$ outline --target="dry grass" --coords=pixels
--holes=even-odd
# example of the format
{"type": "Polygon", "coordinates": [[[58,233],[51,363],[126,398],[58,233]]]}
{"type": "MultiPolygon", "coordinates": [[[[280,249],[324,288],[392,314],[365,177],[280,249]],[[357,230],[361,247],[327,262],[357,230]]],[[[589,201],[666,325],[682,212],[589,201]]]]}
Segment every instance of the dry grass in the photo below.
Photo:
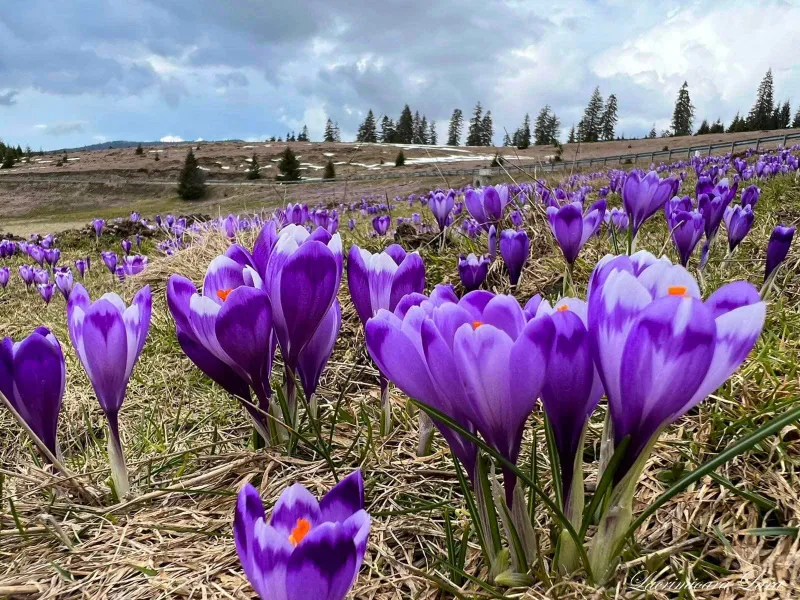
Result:
{"type": "MultiPolygon", "coordinates": [[[[18,278],[1,297],[3,334],[18,339],[40,323],[51,328],[66,349],[68,376],[59,434],[68,467],[78,474],[70,485],[40,466],[34,450],[6,411],[0,411],[0,597],[153,599],[158,598],[252,598],[252,591],[239,566],[230,532],[235,494],[244,480],[256,484],[269,507],[286,486],[298,480],[320,495],[335,482],[328,465],[301,443],[296,456],[250,448],[250,428],[238,403],[207,380],[179,350],[165,302],[166,276],[179,272],[199,283],[210,259],[224,250],[227,241],[213,235],[174,257],[153,260],[146,273],[121,287],[127,301],[145,281],[153,286],[154,306],[150,337],[134,373],[120,417],[134,493],[119,502],[109,490],[102,414],[68,340],[62,299],[45,309],[37,296],[26,296],[18,278]],[[91,503],[78,497],[74,484],[93,490],[100,501],[91,503]]],[[[797,526],[799,431],[791,426],[676,497],[644,524],[634,545],[627,550],[615,583],[601,591],[577,579],[504,592],[508,598],[567,598],[646,597],[635,587],[646,575],[662,586],[694,585],[684,598],[794,598],[800,554],[796,538],[744,536],[744,529],[766,526],[797,526]],[[770,582],[778,591],[749,590],[742,586],[759,579],[770,582]]],[[[364,351],[362,329],[343,286],[341,295],[344,317],[341,337],[320,388],[328,416],[341,402],[333,434],[333,459],[340,473],[361,466],[365,474],[367,505],[374,519],[368,554],[352,596],[363,600],[451,598],[443,513],[450,509],[458,539],[468,520],[448,451],[437,437],[432,457],[416,459],[415,419],[401,393],[392,392],[397,425],[389,437],[379,437],[377,373],[364,351]]],[[[638,490],[635,510],[647,506],[684,470],[692,469],[744,434],[799,401],[800,285],[794,277],[800,257],[793,251],[782,281],[783,293],[773,296],[764,335],[745,365],[720,391],[666,432],[647,467],[638,490]]],[[[792,222],[800,212],[800,185],[786,177],[764,184],[755,227],[726,271],[720,273],[721,247],[708,267],[707,288],[741,276],[759,284],[765,242],[778,217],[792,222]]],[[[523,302],[536,292],[554,298],[560,289],[563,260],[538,214],[528,216],[533,253],[515,295],[523,302]]],[[[456,282],[455,254],[474,248],[469,239],[455,233],[444,253],[434,243],[422,248],[429,282],[456,282]]],[[[588,244],[577,264],[576,279],[581,295],[593,263],[609,249],[604,235],[588,244]]],[[[601,413],[593,422],[585,454],[588,486],[594,485],[601,413]]],[[[662,216],[647,225],[641,246],[657,252],[665,242],[662,216]]],[[[529,464],[532,437],[544,448],[540,413],[532,415],[520,463],[529,464]]],[[[87,285],[94,298],[113,286],[98,260],[87,285]]],[[[499,293],[510,291],[500,263],[493,264],[488,284],[499,293]]],[[[465,572],[481,579],[485,574],[476,545],[469,552],[465,572]]],[[[537,514],[537,531],[547,551],[551,522],[542,509],[537,514]]],[[[344,238],[375,249],[386,242],[366,238],[364,226],[344,238]]],[[[503,597],[469,583],[459,593],[468,598],[503,597]]],[[[549,490],[545,452],[538,453],[540,483],[549,490]]],[[[677,591],[651,589],[647,598],[678,597],[677,591]]]]}

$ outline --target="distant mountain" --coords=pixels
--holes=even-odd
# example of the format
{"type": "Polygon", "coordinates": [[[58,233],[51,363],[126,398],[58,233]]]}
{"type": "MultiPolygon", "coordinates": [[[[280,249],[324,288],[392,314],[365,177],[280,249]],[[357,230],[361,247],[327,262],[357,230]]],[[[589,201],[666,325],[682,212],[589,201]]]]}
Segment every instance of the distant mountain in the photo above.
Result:
{"type": "MultiPolygon", "coordinates": [[[[181,142],[168,142],[154,141],[146,142],[118,140],[77,147],[48,151],[54,153],[103,150],[112,149],[136,148],[141,142],[142,147],[163,146],[175,146],[191,144],[206,143],[214,140],[205,140],[198,142],[190,140],[186,140],[181,142]]],[[[230,140],[220,140],[224,142],[235,142],[242,143],[243,140],[234,139],[230,140]]]]}

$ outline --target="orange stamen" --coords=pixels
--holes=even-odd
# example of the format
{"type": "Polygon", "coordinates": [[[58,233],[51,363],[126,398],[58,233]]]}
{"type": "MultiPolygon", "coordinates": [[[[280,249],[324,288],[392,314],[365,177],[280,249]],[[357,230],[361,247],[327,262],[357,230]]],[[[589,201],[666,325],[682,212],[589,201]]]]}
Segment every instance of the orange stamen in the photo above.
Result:
{"type": "Polygon", "coordinates": [[[683,286],[669,286],[668,289],[668,294],[672,296],[687,296],[687,287],[683,286]]]}
{"type": "Polygon", "coordinates": [[[472,324],[473,329],[477,329],[484,324],[480,321],[475,320],[477,321],[473,321],[472,324]]]}
{"type": "Polygon", "coordinates": [[[288,539],[292,544],[293,546],[297,546],[311,530],[311,525],[309,521],[301,518],[297,520],[297,526],[292,530],[291,534],[288,539]]]}
{"type": "Polygon", "coordinates": [[[559,306],[556,310],[559,312],[563,312],[568,311],[568,307],[565,303],[565,305],[559,306]]]}
{"type": "Polygon", "coordinates": [[[218,290],[217,293],[218,298],[222,300],[224,302],[233,290],[234,289],[225,289],[221,290],[218,290]]]}

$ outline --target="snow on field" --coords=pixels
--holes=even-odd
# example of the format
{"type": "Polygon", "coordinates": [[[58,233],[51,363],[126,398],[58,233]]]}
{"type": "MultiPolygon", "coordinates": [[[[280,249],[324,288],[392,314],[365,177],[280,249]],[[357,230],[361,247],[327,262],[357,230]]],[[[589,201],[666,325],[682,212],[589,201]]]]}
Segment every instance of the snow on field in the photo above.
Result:
{"type": "Polygon", "coordinates": [[[198,166],[198,169],[206,171],[210,171],[210,169],[206,167],[200,166],[198,166]]]}
{"type": "Polygon", "coordinates": [[[268,148],[272,147],[272,145],[270,144],[264,144],[263,147],[268,148]]]}
{"type": "Polygon", "coordinates": [[[163,151],[162,149],[158,149],[156,150],[151,150],[147,152],[149,153],[162,153],[163,151]]]}
{"type": "Polygon", "coordinates": [[[271,159],[271,162],[276,162],[274,163],[280,162],[281,159],[271,159]]]}
{"type": "Polygon", "coordinates": [[[222,166],[221,168],[224,170],[230,170],[231,167],[229,166],[222,166]]]}
{"type": "Polygon", "coordinates": [[[381,165],[378,163],[371,165],[369,165],[361,163],[357,163],[353,162],[354,163],[349,163],[355,166],[360,166],[366,168],[370,170],[377,170],[381,168],[381,165]]]}
{"type": "Polygon", "coordinates": [[[241,147],[243,148],[241,149],[250,149],[256,147],[252,145],[246,145],[241,147]]]}
{"type": "Polygon", "coordinates": [[[245,162],[251,163],[253,159],[251,158],[246,158],[245,160],[244,158],[245,162]]]}
{"type": "Polygon", "coordinates": [[[38,160],[35,162],[42,164],[47,164],[52,163],[55,161],[49,160],[38,160]]]}
{"type": "Polygon", "coordinates": [[[318,170],[325,169],[323,168],[325,167],[316,165],[309,163],[301,163],[302,166],[316,170],[318,170]]]}
{"type": "Polygon", "coordinates": [[[335,153],[328,152],[324,152],[323,155],[329,157],[331,157],[335,156],[335,153]]]}
{"type": "Polygon", "coordinates": [[[73,158],[67,158],[67,161],[76,161],[80,160],[80,157],[77,157],[73,158]]]}
{"type": "Polygon", "coordinates": [[[492,160],[494,156],[492,155],[476,155],[470,154],[469,156],[457,155],[452,155],[441,157],[424,157],[406,158],[405,164],[447,163],[482,160],[492,160]]]}
{"type": "Polygon", "coordinates": [[[343,165],[347,164],[347,161],[341,161],[339,162],[335,162],[332,164],[337,165],[343,165]]]}

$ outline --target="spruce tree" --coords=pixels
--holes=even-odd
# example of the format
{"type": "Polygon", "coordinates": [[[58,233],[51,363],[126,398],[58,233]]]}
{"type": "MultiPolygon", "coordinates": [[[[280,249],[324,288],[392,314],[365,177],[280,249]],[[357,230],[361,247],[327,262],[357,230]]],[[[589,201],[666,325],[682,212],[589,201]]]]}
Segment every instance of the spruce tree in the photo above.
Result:
{"type": "Polygon", "coordinates": [[[275,177],[279,181],[295,181],[300,179],[300,164],[294,152],[287,146],[280,155],[280,161],[278,164],[278,168],[281,174],[275,177]]]}
{"type": "Polygon", "coordinates": [[[777,128],[782,129],[788,128],[791,123],[791,109],[789,100],[786,100],[781,107],[779,113],[778,117],[777,128]]]}
{"type": "Polygon", "coordinates": [[[705,119],[704,118],[695,135],[701,135],[710,133],[710,128],[707,120],[705,119]]]}
{"type": "Polygon", "coordinates": [[[336,177],[334,163],[333,165],[332,159],[329,158],[325,166],[323,177],[325,179],[332,179],[336,177]]]}
{"type": "Polygon", "coordinates": [[[529,147],[531,142],[531,123],[529,114],[526,112],[522,125],[515,134],[514,145],[520,149],[525,149],[529,147]]]}
{"type": "Polygon", "coordinates": [[[341,134],[340,129],[338,123],[338,121],[335,121],[333,127],[333,133],[334,141],[337,142],[341,142],[341,134]]]}
{"type": "Polygon", "coordinates": [[[326,122],[324,133],[324,142],[335,142],[335,131],[333,122],[329,117],[326,122]]]}
{"type": "Polygon", "coordinates": [[[402,150],[400,150],[396,157],[395,164],[396,167],[404,166],[405,162],[405,158],[404,154],[402,150]]]}
{"type": "Polygon", "coordinates": [[[309,134],[308,129],[306,125],[304,125],[300,133],[297,138],[297,141],[309,142],[309,134]]]}
{"type": "Polygon", "coordinates": [[[728,133],[734,133],[740,131],[740,124],[741,118],[738,110],[726,131],[728,133]]]}
{"type": "Polygon", "coordinates": [[[377,135],[377,131],[375,119],[372,111],[370,108],[363,123],[359,127],[356,138],[357,142],[377,143],[378,140],[377,135]]]}
{"type": "MultiPolygon", "coordinates": [[[[191,148],[187,155],[182,169],[179,175],[178,186],[178,195],[185,200],[193,200],[201,198],[205,192],[205,178],[203,173],[198,167],[197,161],[191,148]]],[[[155,158],[158,159],[158,153],[155,158]]]]}
{"type": "Polygon", "coordinates": [[[800,128],[800,107],[798,107],[798,109],[791,124],[792,128],[800,128]]]}
{"type": "Polygon", "coordinates": [[[483,138],[482,133],[482,129],[483,121],[482,117],[483,113],[481,103],[478,102],[473,111],[473,115],[470,120],[469,125],[466,143],[467,146],[481,146],[483,138]]]}
{"type": "Polygon", "coordinates": [[[771,69],[769,69],[759,85],[756,100],[748,115],[747,122],[750,130],[763,130],[770,129],[773,124],[774,98],[773,78],[771,69]]]}
{"type": "MultiPolygon", "coordinates": [[[[503,139],[503,146],[505,147],[509,147],[512,145],[512,141],[508,133],[509,132],[506,132],[503,139]]],[[[515,132],[515,138],[517,134],[515,132]]]]}
{"type": "Polygon", "coordinates": [[[144,153],[143,147],[142,147],[141,143],[139,143],[136,148],[135,153],[137,155],[143,155],[144,153]]]}
{"type": "Polygon", "coordinates": [[[459,109],[454,109],[453,113],[451,117],[448,129],[448,136],[447,145],[452,146],[459,146],[462,132],[463,120],[463,112],[459,109]]]}
{"type": "Polygon", "coordinates": [[[576,126],[572,125],[569,132],[568,137],[567,143],[575,143],[576,141],[576,134],[575,127],[576,126]]]}
{"type": "Polygon", "coordinates": [[[419,144],[423,143],[422,136],[422,123],[419,111],[415,111],[412,123],[412,143],[419,144]]]}
{"type": "Polygon", "coordinates": [[[428,125],[426,116],[423,113],[420,125],[420,130],[419,135],[420,141],[419,143],[425,144],[429,144],[428,133],[428,125]]]}
{"type": "Polygon", "coordinates": [[[539,146],[544,145],[549,145],[551,142],[549,135],[548,125],[551,113],[551,109],[549,105],[547,105],[541,109],[536,118],[534,124],[533,136],[534,144],[539,146]]]}
{"type": "Polygon", "coordinates": [[[694,112],[694,107],[692,106],[688,90],[688,84],[685,80],[678,93],[673,114],[671,127],[674,136],[684,136],[692,134],[692,128],[694,112]]]}
{"type": "Polygon", "coordinates": [[[710,126],[709,133],[714,134],[719,134],[725,132],[725,128],[720,118],[719,118],[710,126]]]}
{"type": "Polygon", "coordinates": [[[11,153],[8,148],[6,149],[0,168],[5,169],[9,169],[13,167],[15,163],[15,158],[12,151],[11,153]]]}
{"type": "Polygon", "coordinates": [[[601,123],[603,111],[603,100],[598,87],[596,87],[584,112],[584,115],[578,126],[578,137],[583,142],[595,142],[599,140],[601,135],[601,123]]]}
{"type": "Polygon", "coordinates": [[[254,153],[250,162],[249,167],[247,171],[246,178],[249,180],[255,180],[260,178],[260,167],[257,158],[256,154],[254,153]]]}
{"type": "Polygon", "coordinates": [[[494,133],[493,122],[491,115],[491,111],[487,111],[484,116],[481,123],[481,141],[483,146],[493,146],[493,137],[494,133]]]}
{"type": "Polygon", "coordinates": [[[381,123],[381,137],[380,141],[383,143],[396,143],[396,135],[395,126],[393,120],[387,116],[384,116],[381,123]]]}
{"type": "Polygon", "coordinates": [[[655,139],[657,136],[656,128],[654,123],[647,137],[650,139],[655,139]]]}
{"type": "Polygon", "coordinates": [[[396,138],[395,142],[408,144],[412,142],[414,135],[414,119],[408,105],[406,104],[403,109],[395,127],[396,138]]]}
{"type": "Polygon", "coordinates": [[[438,145],[438,135],[436,129],[436,122],[432,120],[429,125],[428,140],[429,145],[438,145]]]}
{"type": "Polygon", "coordinates": [[[615,94],[610,94],[606,101],[603,113],[601,117],[600,130],[600,138],[604,141],[613,141],[615,138],[615,127],[618,121],[617,110],[617,99],[615,94]]]}

